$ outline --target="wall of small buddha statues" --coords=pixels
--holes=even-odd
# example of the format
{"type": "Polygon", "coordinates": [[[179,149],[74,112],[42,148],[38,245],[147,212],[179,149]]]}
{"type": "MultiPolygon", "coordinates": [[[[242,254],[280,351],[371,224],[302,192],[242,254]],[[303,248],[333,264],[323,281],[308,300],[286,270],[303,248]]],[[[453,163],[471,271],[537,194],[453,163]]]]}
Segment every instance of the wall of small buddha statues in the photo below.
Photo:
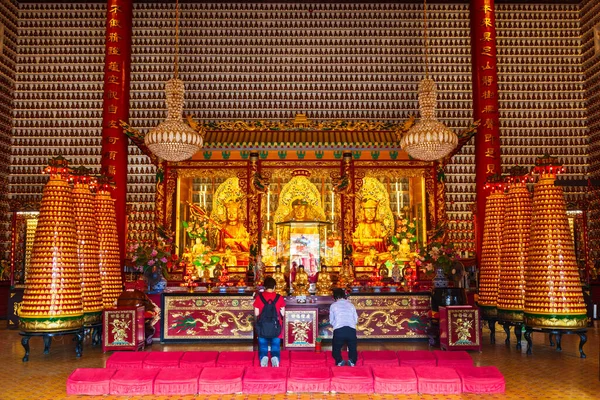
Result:
{"type": "MultiPolygon", "coordinates": [[[[305,112],[310,119],[397,121],[417,113],[417,85],[423,76],[423,4],[247,3],[182,3],[181,8],[180,77],[186,82],[186,112],[203,121],[291,119],[296,112],[305,112]]],[[[99,169],[106,3],[22,3],[0,0],[5,37],[0,65],[5,74],[0,80],[0,151],[12,141],[12,162],[0,157],[0,192],[5,191],[20,205],[39,202],[45,178],[39,173],[49,157],[62,153],[75,164],[99,169]],[[9,172],[9,188],[1,185],[9,172]]],[[[496,16],[503,165],[533,165],[534,159],[547,151],[560,158],[568,171],[562,179],[583,179],[588,170],[598,176],[599,134],[597,111],[598,64],[593,55],[593,26],[598,23],[598,5],[592,0],[577,4],[498,4],[496,16]],[[591,115],[586,128],[586,105],[591,115]],[[588,132],[593,143],[588,152],[588,132]]],[[[134,6],[130,125],[144,132],[158,124],[165,115],[163,88],[173,69],[174,4],[136,2],[134,6]]],[[[438,118],[457,131],[468,125],[472,114],[471,71],[468,4],[429,4],[429,74],[438,84],[438,118]]],[[[474,148],[471,141],[453,159],[446,171],[450,237],[460,250],[474,250],[472,207],[475,201],[474,148]]],[[[128,200],[130,241],[150,239],[153,233],[155,169],[135,146],[130,146],[128,200]]],[[[569,201],[580,199],[586,188],[569,186],[564,189],[569,201]]],[[[1,225],[8,226],[7,201],[0,201],[1,225]]],[[[5,255],[10,243],[9,234],[2,234],[0,247],[5,255]]]]}

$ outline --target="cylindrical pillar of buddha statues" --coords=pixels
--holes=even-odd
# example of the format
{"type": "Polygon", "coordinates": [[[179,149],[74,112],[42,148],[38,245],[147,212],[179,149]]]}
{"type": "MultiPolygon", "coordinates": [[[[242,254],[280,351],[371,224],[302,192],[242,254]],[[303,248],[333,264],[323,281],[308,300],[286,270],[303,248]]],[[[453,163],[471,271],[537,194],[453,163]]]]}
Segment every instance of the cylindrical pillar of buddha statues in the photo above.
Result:
{"type": "Polygon", "coordinates": [[[525,274],[526,285],[524,315],[524,321],[527,326],[537,328],[567,329],[587,328],[587,315],[582,291],[582,287],[575,256],[574,246],[566,213],[566,205],[562,188],[555,186],[556,175],[564,171],[557,158],[546,155],[536,160],[535,171],[541,176],[534,189],[532,217],[528,256],[528,263],[525,274]]]}
{"type": "Polygon", "coordinates": [[[101,177],[99,181],[95,202],[96,215],[99,245],[99,259],[100,275],[102,290],[102,299],[104,308],[108,308],[115,307],[117,298],[121,294],[123,287],[120,258],[117,230],[117,222],[115,210],[115,201],[111,196],[111,188],[106,177],[101,177]]]}
{"type": "Polygon", "coordinates": [[[20,314],[20,330],[27,332],[55,332],[81,328],[83,323],[83,313],[81,279],[77,258],[77,241],[72,190],[68,182],[69,174],[68,161],[60,156],[50,160],[49,165],[44,171],[49,174],[50,178],[43,191],[31,260],[25,283],[25,289],[20,314]]]}
{"type": "Polygon", "coordinates": [[[489,177],[486,189],[491,193],[488,197],[486,202],[480,270],[478,304],[481,308],[483,317],[493,319],[497,318],[497,303],[499,286],[500,270],[500,258],[502,242],[502,234],[504,222],[505,202],[504,185],[499,174],[489,177]]]}
{"type": "Polygon", "coordinates": [[[103,307],[99,263],[99,252],[98,233],[95,212],[94,195],[90,190],[96,186],[96,181],[90,175],[90,170],[81,166],[73,170],[73,199],[77,207],[75,211],[78,262],[82,280],[82,293],[84,317],[84,327],[102,322],[103,307]]]}
{"type": "Polygon", "coordinates": [[[525,269],[529,244],[529,240],[532,205],[531,195],[526,185],[531,179],[527,168],[516,166],[511,169],[510,175],[507,179],[508,191],[506,198],[506,207],[504,221],[500,262],[500,273],[497,308],[499,322],[522,322],[525,297],[525,269]]]}

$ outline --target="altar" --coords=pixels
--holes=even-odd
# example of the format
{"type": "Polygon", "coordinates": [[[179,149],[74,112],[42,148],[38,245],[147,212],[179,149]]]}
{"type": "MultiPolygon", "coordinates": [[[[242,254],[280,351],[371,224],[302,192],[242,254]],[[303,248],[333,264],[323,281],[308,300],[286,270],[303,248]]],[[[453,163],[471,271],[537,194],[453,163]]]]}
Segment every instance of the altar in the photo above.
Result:
{"type": "MultiPolygon", "coordinates": [[[[162,293],[161,343],[212,341],[225,339],[230,340],[250,341],[254,339],[253,292],[238,293],[231,291],[227,293],[217,293],[175,291],[162,293]]],[[[357,329],[357,338],[364,339],[427,340],[426,328],[428,323],[431,305],[430,292],[382,293],[365,292],[351,295],[350,299],[356,307],[359,318],[357,329]]],[[[289,296],[286,299],[286,318],[284,322],[285,343],[290,347],[310,347],[317,338],[332,339],[332,328],[329,322],[329,307],[333,300],[328,296],[312,296],[307,303],[298,303],[295,297],[289,296]]]]}

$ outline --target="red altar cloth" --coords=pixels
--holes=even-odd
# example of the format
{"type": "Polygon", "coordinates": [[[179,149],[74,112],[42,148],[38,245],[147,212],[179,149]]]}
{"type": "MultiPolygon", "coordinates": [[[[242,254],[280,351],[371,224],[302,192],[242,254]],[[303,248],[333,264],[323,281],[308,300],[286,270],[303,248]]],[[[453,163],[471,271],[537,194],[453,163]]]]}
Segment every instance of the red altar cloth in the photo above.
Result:
{"type": "Polygon", "coordinates": [[[66,390],[68,395],[105,395],[109,393],[110,384],[110,380],[117,371],[115,369],[93,368],[78,368],[68,377],[66,390]]]}
{"type": "Polygon", "coordinates": [[[286,393],[287,389],[287,382],[288,368],[273,368],[247,367],[244,374],[243,381],[243,394],[277,394],[286,393]]]}
{"type": "Polygon", "coordinates": [[[416,375],[414,369],[411,367],[403,367],[386,365],[384,366],[373,366],[372,368],[374,383],[374,389],[375,393],[400,394],[413,394],[417,393],[417,388],[418,384],[416,375]]]}

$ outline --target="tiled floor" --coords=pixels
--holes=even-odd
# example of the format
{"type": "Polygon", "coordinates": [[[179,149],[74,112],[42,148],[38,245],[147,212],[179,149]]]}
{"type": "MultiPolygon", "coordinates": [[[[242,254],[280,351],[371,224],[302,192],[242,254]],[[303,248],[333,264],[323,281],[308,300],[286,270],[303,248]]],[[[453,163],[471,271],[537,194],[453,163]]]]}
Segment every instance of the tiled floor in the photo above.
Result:
{"type": "MultiPolygon", "coordinates": [[[[463,395],[448,396],[420,395],[402,396],[401,399],[490,399],[529,399],[552,400],[575,399],[600,399],[599,362],[598,352],[600,328],[588,330],[588,341],[584,348],[588,358],[580,360],[578,350],[579,337],[571,335],[563,336],[563,352],[556,352],[549,344],[547,335],[534,334],[533,356],[525,355],[526,343],[523,339],[523,348],[520,352],[515,349],[514,335],[510,348],[504,345],[505,334],[501,328],[497,335],[496,345],[490,345],[488,329],[484,330],[484,344],[482,353],[471,353],[476,365],[496,365],[506,377],[506,395],[463,395]]],[[[66,382],[69,374],[77,367],[103,367],[110,353],[104,354],[100,348],[93,348],[87,337],[82,358],[76,359],[71,336],[55,338],[49,355],[42,354],[43,343],[41,338],[32,338],[30,342],[31,350],[29,363],[21,362],[24,353],[18,331],[6,330],[6,321],[0,321],[0,400],[28,399],[35,400],[52,399],[108,399],[112,396],[66,396],[66,382]]],[[[278,396],[267,395],[197,396],[182,396],[164,397],[144,396],[136,398],[149,399],[260,399],[394,399],[399,397],[388,395],[358,395],[290,394],[278,396]]],[[[413,342],[405,343],[386,341],[377,343],[367,342],[359,343],[359,349],[385,350],[414,349],[428,349],[425,342],[413,342]]],[[[192,350],[223,349],[225,345],[174,345],[162,346],[157,343],[146,351],[192,350]]],[[[250,345],[226,343],[227,350],[251,350],[250,345]]],[[[136,397],[115,397],[117,399],[127,399],[136,397]]]]}

